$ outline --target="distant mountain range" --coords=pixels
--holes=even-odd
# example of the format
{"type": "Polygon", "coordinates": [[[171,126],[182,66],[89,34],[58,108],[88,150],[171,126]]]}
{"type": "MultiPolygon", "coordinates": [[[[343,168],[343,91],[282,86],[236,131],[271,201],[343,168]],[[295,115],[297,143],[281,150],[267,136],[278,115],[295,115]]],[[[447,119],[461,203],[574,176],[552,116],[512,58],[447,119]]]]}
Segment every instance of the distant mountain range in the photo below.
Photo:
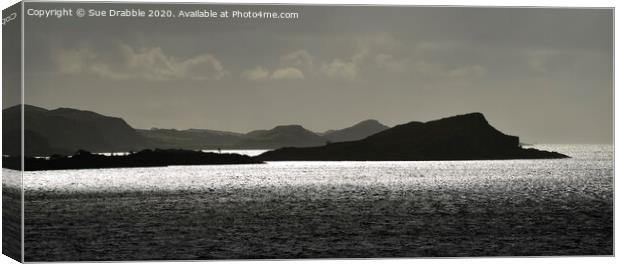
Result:
{"type": "Polygon", "coordinates": [[[253,149],[273,149],[288,146],[292,146],[303,147],[323,145],[326,144],[327,140],[313,132],[306,129],[299,125],[286,125],[282,126],[278,126],[270,130],[257,130],[247,133],[244,138],[240,141],[238,145],[244,148],[253,149]]]}
{"type": "MultiPolygon", "coordinates": [[[[299,147],[320,146],[328,143],[357,140],[367,137],[388,128],[375,120],[364,121],[350,127],[338,130],[331,130],[321,134],[310,131],[299,125],[289,125],[277,126],[269,130],[255,130],[246,134],[205,129],[190,129],[186,130],[166,129],[135,129],[130,126],[121,118],[105,116],[94,112],[67,108],[62,108],[51,110],[29,105],[24,105],[25,126],[24,133],[26,142],[25,151],[27,156],[48,156],[54,154],[71,154],[81,149],[93,152],[121,152],[136,151],[147,148],[176,149],[274,149],[284,147],[299,147]]],[[[19,155],[20,146],[19,141],[19,121],[21,117],[19,106],[3,109],[3,136],[4,146],[3,153],[10,155],[19,155]]]]}
{"type": "Polygon", "coordinates": [[[170,149],[188,149],[192,150],[203,149],[214,149],[221,148],[225,149],[232,148],[240,141],[244,134],[229,132],[204,129],[190,129],[186,130],[166,129],[153,129],[147,130],[137,129],[138,133],[150,144],[148,145],[155,148],[170,149]]]}
{"type": "MultiPolygon", "coordinates": [[[[257,156],[258,160],[274,161],[281,160],[461,160],[566,158],[563,154],[532,149],[522,148],[518,137],[506,135],[491,126],[482,114],[474,113],[450,117],[427,122],[412,122],[389,128],[374,120],[367,120],[343,129],[317,133],[308,130],[299,125],[289,125],[277,126],[269,130],[255,130],[246,134],[204,129],[177,130],[173,129],[157,129],[143,130],[131,128],[122,118],[105,116],[94,112],[65,108],[50,110],[25,104],[24,109],[24,122],[25,152],[26,156],[50,156],[54,154],[66,155],[75,153],[79,150],[86,150],[92,152],[127,152],[148,149],[182,149],[191,150],[214,149],[276,149],[257,156]]],[[[3,155],[20,155],[20,108],[16,106],[3,110],[3,155]]]]}

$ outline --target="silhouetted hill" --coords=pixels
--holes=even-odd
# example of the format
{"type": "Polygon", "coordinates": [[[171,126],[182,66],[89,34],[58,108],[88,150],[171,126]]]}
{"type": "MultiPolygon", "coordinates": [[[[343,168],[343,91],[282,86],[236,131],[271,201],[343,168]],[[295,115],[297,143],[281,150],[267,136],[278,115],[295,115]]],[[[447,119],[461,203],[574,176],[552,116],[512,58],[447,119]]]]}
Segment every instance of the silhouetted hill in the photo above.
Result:
{"type": "MultiPolygon", "coordinates": [[[[147,149],[136,153],[122,156],[112,156],[98,155],[85,151],[81,150],[71,156],[53,156],[48,159],[42,158],[24,158],[25,171],[50,170],[81,169],[108,168],[139,167],[147,167],[181,165],[209,165],[232,164],[257,164],[262,162],[246,155],[206,153],[198,151],[180,150],[162,150],[158,149],[154,150],[147,149]]],[[[17,157],[3,157],[3,167],[18,170],[22,161],[17,157]]]]}
{"type": "MultiPolygon", "coordinates": [[[[31,156],[72,153],[79,149],[87,149],[94,152],[111,152],[143,149],[146,145],[142,137],[121,118],[104,116],[93,112],[66,108],[50,110],[25,104],[24,114],[25,154],[31,156]]],[[[14,126],[19,123],[20,116],[19,105],[3,110],[3,133],[4,137],[14,138],[13,133],[19,133],[19,127],[14,126]]],[[[19,154],[19,144],[10,144],[4,154],[15,155],[19,154]]]]}
{"type": "Polygon", "coordinates": [[[190,129],[186,130],[166,129],[152,129],[148,130],[137,130],[147,141],[149,146],[152,148],[162,148],[164,149],[171,148],[192,149],[197,150],[222,148],[226,149],[233,148],[244,136],[244,134],[222,131],[203,129],[190,129]]]}
{"type": "Polygon", "coordinates": [[[338,130],[329,130],[322,135],[331,142],[339,142],[359,140],[365,138],[369,136],[385,130],[390,128],[373,119],[363,121],[350,127],[338,130]]]}
{"type": "Polygon", "coordinates": [[[560,153],[520,148],[518,137],[505,135],[490,125],[481,113],[471,113],[428,122],[413,122],[397,126],[358,141],[334,143],[319,147],[301,148],[284,148],[264,153],[257,158],[264,160],[383,160],[389,161],[422,160],[479,160],[512,159],[566,158],[566,156],[560,153]]]}
{"type": "Polygon", "coordinates": [[[244,138],[237,145],[238,147],[247,148],[252,148],[267,149],[284,147],[288,146],[293,147],[300,147],[324,145],[327,140],[313,132],[306,129],[299,125],[288,125],[284,126],[278,126],[270,130],[258,130],[247,133],[244,138]]]}

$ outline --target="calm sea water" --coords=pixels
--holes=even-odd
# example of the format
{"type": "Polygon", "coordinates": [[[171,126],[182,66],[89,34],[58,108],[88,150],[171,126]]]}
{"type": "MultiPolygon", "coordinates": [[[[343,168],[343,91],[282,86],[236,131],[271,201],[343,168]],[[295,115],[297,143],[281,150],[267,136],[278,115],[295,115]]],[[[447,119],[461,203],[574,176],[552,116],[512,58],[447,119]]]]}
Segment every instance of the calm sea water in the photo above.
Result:
{"type": "Polygon", "coordinates": [[[572,159],[546,160],[383,162],[273,162],[257,165],[189,166],[170,167],[24,172],[25,204],[25,253],[27,261],[64,260],[209,259],[356,257],[506,256],[557,255],[613,255],[613,147],[609,145],[538,145],[532,147],[562,152],[572,159]]]}

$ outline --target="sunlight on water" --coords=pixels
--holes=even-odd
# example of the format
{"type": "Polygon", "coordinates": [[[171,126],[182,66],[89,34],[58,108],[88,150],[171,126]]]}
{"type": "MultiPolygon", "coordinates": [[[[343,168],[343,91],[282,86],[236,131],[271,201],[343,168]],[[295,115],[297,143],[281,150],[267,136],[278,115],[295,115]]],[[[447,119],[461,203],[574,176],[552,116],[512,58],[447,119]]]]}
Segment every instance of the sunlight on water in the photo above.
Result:
{"type": "Polygon", "coordinates": [[[223,150],[210,150],[206,149],[208,150],[202,150],[203,152],[222,153],[229,153],[245,155],[252,156],[257,156],[265,152],[269,151],[268,149],[262,150],[258,150],[254,149],[246,150],[241,149],[229,150],[221,149],[223,150]]]}
{"type": "Polygon", "coordinates": [[[609,255],[613,253],[613,147],[597,145],[539,145],[533,147],[561,152],[573,157],[569,159],[542,160],[385,162],[273,162],[255,165],[190,166],[25,172],[23,177],[26,191],[25,212],[25,250],[28,261],[189,259],[384,257],[592,255],[609,255]]]}
{"type": "Polygon", "coordinates": [[[504,191],[525,188],[547,186],[558,191],[563,191],[562,186],[571,186],[585,190],[602,188],[611,190],[612,154],[611,146],[535,146],[540,148],[557,150],[570,155],[572,159],[544,160],[476,161],[365,162],[271,162],[267,164],[249,165],[187,166],[162,167],[48,171],[28,172],[24,173],[25,190],[73,192],[96,191],[162,191],[265,187],[305,187],[320,188],[332,186],[338,186],[342,188],[357,187],[386,187],[394,190],[407,189],[433,188],[440,185],[449,188],[487,188],[504,191]]]}

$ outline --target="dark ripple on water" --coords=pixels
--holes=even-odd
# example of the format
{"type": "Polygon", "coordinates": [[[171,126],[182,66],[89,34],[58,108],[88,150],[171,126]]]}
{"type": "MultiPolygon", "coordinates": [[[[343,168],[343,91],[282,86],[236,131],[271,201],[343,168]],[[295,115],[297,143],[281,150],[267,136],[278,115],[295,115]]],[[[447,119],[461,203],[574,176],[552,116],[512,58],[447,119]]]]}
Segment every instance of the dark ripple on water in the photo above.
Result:
{"type": "Polygon", "coordinates": [[[613,148],[609,146],[541,146],[571,155],[573,159],[526,161],[385,162],[281,162],[262,165],[194,166],[159,168],[34,172],[25,174],[26,202],[26,261],[63,260],[238,259],[269,258],[471,256],[611,255],[613,246],[613,148]]]}

